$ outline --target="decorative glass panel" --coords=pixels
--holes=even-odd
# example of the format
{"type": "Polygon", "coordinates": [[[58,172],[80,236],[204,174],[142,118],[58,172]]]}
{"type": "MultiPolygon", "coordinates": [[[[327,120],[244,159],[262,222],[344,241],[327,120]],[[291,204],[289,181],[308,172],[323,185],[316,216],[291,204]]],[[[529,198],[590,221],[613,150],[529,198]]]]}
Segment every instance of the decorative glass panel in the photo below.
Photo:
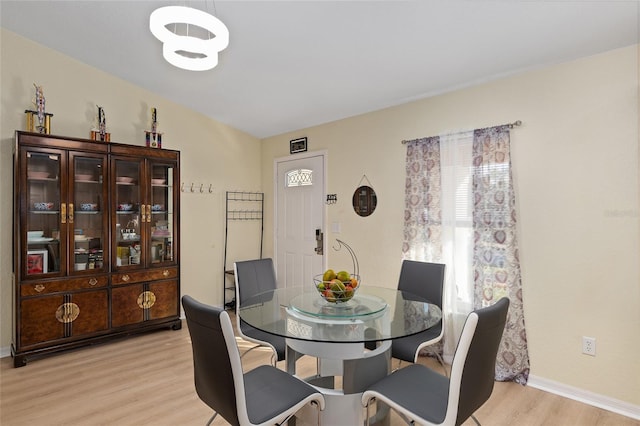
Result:
{"type": "Polygon", "coordinates": [[[140,163],[136,161],[117,160],[115,181],[116,185],[115,198],[116,214],[115,218],[116,242],[116,267],[124,267],[131,265],[139,265],[141,261],[141,246],[140,223],[145,221],[145,206],[142,202],[140,179],[140,163]]]}
{"type": "Polygon", "coordinates": [[[286,187],[307,186],[313,184],[313,171],[306,169],[298,169],[287,172],[286,177],[286,187]]]}
{"type": "Polygon", "coordinates": [[[26,273],[30,275],[37,274],[43,274],[60,271],[61,256],[60,243],[60,225],[63,217],[66,221],[66,204],[61,201],[61,159],[59,155],[39,152],[27,152],[26,156],[27,166],[27,217],[27,240],[26,251],[23,255],[27,261],[26,273]]]}
{"type": "Polygon", "coordinates": [[[173,261],[173,249],[174,209],[173,201],[174,173],[174,166],[170,164],[153,164],[152,168],[151,189],[151,210],[147,217],[151,224],[151,228],[150,259],[151,263],[156,263],[169,262],[173,261]]]}
{"type": "Polygon", "coordinates": [[[73,270],[78,271],[88,269],[100,269],[104,267],[103,261],[104,257],[105,237],[103,214],[108,207],[106,200],[102,199],[104,180],[103,159],[84,157],[78,155],[73,157],[75,174],[73,179],[74,195],[74,237],[74,263],[73,270]]]}

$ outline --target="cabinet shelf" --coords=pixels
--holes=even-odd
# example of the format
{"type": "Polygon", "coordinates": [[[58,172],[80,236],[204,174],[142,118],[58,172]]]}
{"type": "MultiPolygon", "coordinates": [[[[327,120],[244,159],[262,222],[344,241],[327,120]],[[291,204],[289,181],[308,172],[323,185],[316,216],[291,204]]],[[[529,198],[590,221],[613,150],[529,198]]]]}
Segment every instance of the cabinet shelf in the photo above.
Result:
{"type": "Polygon", "coordinates": [[[55,244],[59,244],[59,240],[56,240],[52,239],[48,241],[29,241],[28,239],[27,243],[29,246],[34,245],[42,245],[55,244]]]}
{"type": "Polygon", "coordinates": [[[57,182],[58,180],[58,178],[41,178],[29,177],[26,179],[30,182],[41,182],[45,183],[52,182],[57,182]]]}

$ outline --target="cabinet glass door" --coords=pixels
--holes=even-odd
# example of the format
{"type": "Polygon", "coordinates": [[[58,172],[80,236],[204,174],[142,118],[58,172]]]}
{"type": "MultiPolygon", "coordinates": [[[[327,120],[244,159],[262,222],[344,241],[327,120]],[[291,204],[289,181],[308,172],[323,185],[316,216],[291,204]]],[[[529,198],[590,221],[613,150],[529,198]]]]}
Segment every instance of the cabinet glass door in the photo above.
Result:
{"type": "Polygon", "coordinates": [[[76,271],[99,269],[104,269],[104,247],[106,247],[105,237],[108,203],[105,197],[106,193],[105,189],[105,157],[88,157],[72,154],[73,173],[70,177],[71,186],[71,194],[73,194],[73,202],[69,204],[70,226],[70,244],[73,248],[73,255],[71,263],[71,270],[76,271]]]}
{"type": "Polygon", "coordinates": [[[115,162],[115,233],[113,238],[115,242],[115,268],[141,265],[141,223],[145,216],[145,205],[143,205],[141,179],[142,163],[138,161],[130,161],[118,159],[115,162]]]}
{"type": "Polygon", "coordinates": [[[148,257],[151,263],[173,263],[173,254],[175,221],[174,186],[175,166],[172,164],[164,164],[152,163],[151,168],[150,217],[147,221],[150,223],[150,252],[148,257]]]}
{"type": "Polygon", "coordinates": [[[27,173],[25,186],[27,193],[25,198],[27,205],[22,207],[26,210],[26,228],[22,228],[26,235],[26,251],[23,255],[25,260],[26,276],[35,276],[55,272],[60,272],[61,259],[60,228],[66,224],[66,207],[61,198],[62,158],[60,154],[32,151],[26,151],[26,165],[27,173]]]}

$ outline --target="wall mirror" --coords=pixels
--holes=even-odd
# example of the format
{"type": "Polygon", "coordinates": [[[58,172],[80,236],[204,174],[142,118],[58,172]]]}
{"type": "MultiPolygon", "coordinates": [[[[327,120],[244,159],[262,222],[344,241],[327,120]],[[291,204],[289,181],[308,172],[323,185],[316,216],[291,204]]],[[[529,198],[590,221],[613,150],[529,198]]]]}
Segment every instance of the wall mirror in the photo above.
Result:
{"type": "Polygon", "coordinates": [[[354,210],[359,216],[364,217],[371,215],[374,211],[377,205],[377,197],[375,192],[373,188],[369,186],[364,185],[358,187],[355,191],[353,195],[352,202],[354,210]]]}

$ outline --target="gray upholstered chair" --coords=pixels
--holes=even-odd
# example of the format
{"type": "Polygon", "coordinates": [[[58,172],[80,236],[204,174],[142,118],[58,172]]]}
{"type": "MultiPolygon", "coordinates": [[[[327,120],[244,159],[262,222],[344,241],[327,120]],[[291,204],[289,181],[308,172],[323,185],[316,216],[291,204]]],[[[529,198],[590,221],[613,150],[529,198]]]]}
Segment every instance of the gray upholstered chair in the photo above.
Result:
{"type": "Polygon", "coordinates": [[[318,417],[325,404],[323,395],[307,383],[271,365],[262,365],[246,373],[243,371],[231,321],[226,311],[200,303],[186,294],[182,300],[192,344],[194,367],[195,388],[199,398],[216,412],[207,424],[208,426],[219,413],[231,425],[267,425],[282,424],[305,405],[312,403],[318,405],[318,417]]]}
{"type": "Polygon", "coordinates": [[[236,289],[236,305],[237,331],[239,336],[246,340],[258,344],[245,352],[244,351],[243,356],[250,351],[258,347],[263,346],[270,348],[273,352],[272,362],[275,366],[277,362],[285,359],[286,347],[285,339],[262,331],[255,328],[242,321],[239,313],[240,309],[246,301],[260,294],[277,288],[277,284],[274,266],[271,258],[260,259],[234,262],[234,269],[236,289]]]}
{"type": "Polygon", "coordinates": [[[453,359],[450,379],[420,364],[413,364],[398,370],[374,384],[362,394],[362,403],[367,409],[367,425],[369,417],[369,406],[374,399],[388,405],[409,423],[425,425],[439,425],[458,426],[471,416],[478,423],[472,414],[488,400],[494,387],[496,358],[506,321],[509,304],[509,298],[502,298],[492,306],[476,310],[468,315],[453,359]]]}
{"type": "MultiPolygon", "coordinates": [[[[398,286],[398,290],[417,295],[424,298],[441,309],[443,305],[443,292],[445,276],[445,265],[443,264],[408,260],[404,260],[402,264],[398,286]]],[[[415,363],[422,349],[441,341],[444,331],[442,319],[438,324],[422,332],[392,341],[392,357],[404,361],[415,363]]],[[[445,371],[444,362],[437,351],[433,351],[445,371]]]]}

